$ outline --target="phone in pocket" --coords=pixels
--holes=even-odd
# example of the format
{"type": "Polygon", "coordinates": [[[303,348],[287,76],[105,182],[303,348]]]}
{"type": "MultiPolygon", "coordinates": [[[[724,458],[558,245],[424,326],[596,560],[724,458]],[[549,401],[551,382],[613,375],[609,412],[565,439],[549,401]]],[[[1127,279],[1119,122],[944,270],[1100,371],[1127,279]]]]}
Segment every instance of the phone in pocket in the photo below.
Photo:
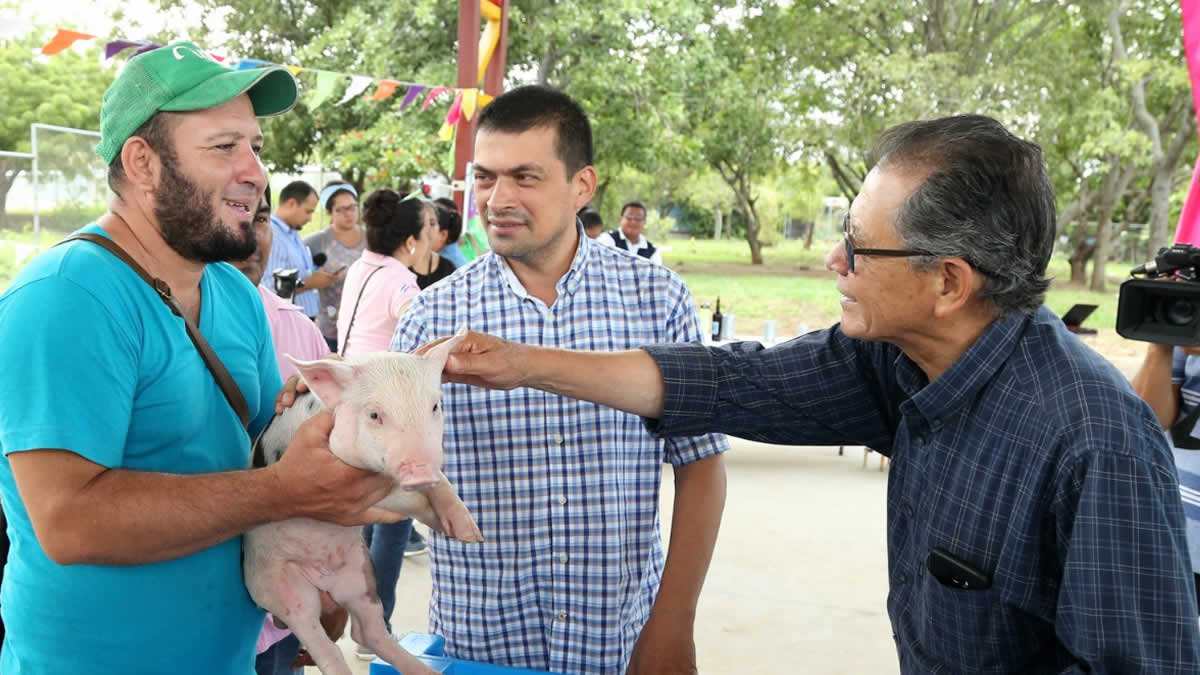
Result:
{"type": "Polygon", "coordinates": [[[984,590],[991,587],[992,580],[990,575],[957,558],[944,549],[935,546],[929,552],[926,562],[928,570],[942,585],[963,590],[984,590]]]}

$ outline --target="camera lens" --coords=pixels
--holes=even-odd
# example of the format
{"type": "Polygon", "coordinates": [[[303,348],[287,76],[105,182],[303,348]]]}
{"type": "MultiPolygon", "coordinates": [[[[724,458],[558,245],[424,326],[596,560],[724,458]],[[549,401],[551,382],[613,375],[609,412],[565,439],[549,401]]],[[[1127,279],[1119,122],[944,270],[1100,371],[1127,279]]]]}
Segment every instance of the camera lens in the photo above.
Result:
{"type": "Polygon", "coordinates": [[[1178,298],[1174,298],[1167,301],[1164,308],[1164,317],[1169,324],[1177,326],[1189,326],[1195,321],[1195,307],[1190,301],[1178,298]]]}

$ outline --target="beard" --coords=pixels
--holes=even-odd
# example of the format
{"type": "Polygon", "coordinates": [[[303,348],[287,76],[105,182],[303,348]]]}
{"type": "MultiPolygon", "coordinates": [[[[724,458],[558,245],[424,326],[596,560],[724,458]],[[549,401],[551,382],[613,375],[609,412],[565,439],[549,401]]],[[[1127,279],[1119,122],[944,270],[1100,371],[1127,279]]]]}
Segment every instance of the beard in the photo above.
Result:
{"type": "Polygon", "coordinates": [[[154,210],[163,237],[168,246],[185,259],[205,263],[245,259],[255,251],[257,242],[251,220],[238,221],[235,228],[228,228],[214,213],[214,192],[206,193],[197,185],[180,172],[172,159],[164,157],[162,175],[154,194],[156,203],[154,210]]]}

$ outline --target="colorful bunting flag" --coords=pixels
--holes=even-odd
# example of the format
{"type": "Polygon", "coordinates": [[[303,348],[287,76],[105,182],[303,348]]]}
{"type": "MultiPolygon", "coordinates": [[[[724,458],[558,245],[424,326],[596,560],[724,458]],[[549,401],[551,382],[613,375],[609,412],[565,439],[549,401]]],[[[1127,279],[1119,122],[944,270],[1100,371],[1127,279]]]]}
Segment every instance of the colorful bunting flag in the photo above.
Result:
{"type": "Polygon", "coordinates": [[[53,38],[41,48],[41,53],[45,55],[52,55],[60,53],[72,45],[76,41],[89,39],[93,39],[97,36],[59,28],[53,38]]]}
{"type": "Polygon", "coordinates": [[[363,93],[366,89],[373,82],[373,78],[365,76],[353,75],[351,78],[351,82],[342,98],[335,104],[338,106],[342,105],[363,93]]]}
{"type": "Polygon", "coordinates": [[[401,83],[397,81],[385,79],[380,81],[379,86],[373,98],[376,101],[382,101],[393,95],[396,89],[401,83]]]}
{"type": "Polygon", "coordinates": [[[445,124],[451,126],[456,125],[461,115],[462,92],[460,92],[456,97],[445,117],[445,124]]]}
{"type": "MultiPolygon", "coordinates": [[[[474,88],[460,89],[443,86],[434,87],[391,79],[382,79],[323,70],[313,70],[316,80],[306,98],[307,106],[311,109],[321,106],[331,98],[341,78],[350,77],[350,82],[343,95],[335,105],[342,105],[363,94],[372,83],[379,82],[376,91],[369,98],[378,102],[392,97],[402,84],[407,89],[397,111],[401,111],[413,104],[421,95],[426,94],[421,110],[425,110],[444,93],[454,91],[456,96],[438,133],[439,137],[447,141],[452,139],[455,126],[462,118],[472,119],[477,111],[488,104],[494,98],[474,88]]],[[[52,55],[60,53],[77,41],[95,39],[95,35],[59,28],[54,36],[41,49],[41,54],[52,55]]],[[[144,40],[113,39],[107,42],[104,49],[105,58],[110,59],[129,48],[136,48],[135,56],[163,46],[144,40]]],[[[263,60],[248,58],[230,60],[236,70],[246,70],[275,64],[263,60]]],[[[307,67],[296,65],[284,65],[295,76],[307,71],[307,67]]],[[[211,54],[218,61],[226,61],[225,57],[211,54]]]]}
{"type": "Polygon", "coordinates": [[[117,39],[111,41],[106,44],[104,54],[106,59],[110,59],[122,51],[129,48],[144,45],[144,42],[124,40],[117,39]]]}
{"type": "Polygon", "coordinates": [[[431,104],[434,99],[441,94],[447,91],[450,91],[450,87],[436,87],[428,94],[422,107],[422,111],[426,110],[431,104]]]}
{"type": "Polygon", "coordinates": [[[328,71],[315,71],[317,80],[313,92],[306,102],[309,109],[315,109],[325,102],[332,94],[339,78],[339,74],[328,71]]]}
{"type": "Polygon", "coordinates": [[[464,117],[469,121],[472,119],[476,109],[478,89],[464,89],[461,96],[461,110],[464,117]]]}
{"type": "Polygon", "coordinates": [[[423,85],[410,85],[410,86],[398,110],[402,110],[414,102],[425,89],[423,85]]]}

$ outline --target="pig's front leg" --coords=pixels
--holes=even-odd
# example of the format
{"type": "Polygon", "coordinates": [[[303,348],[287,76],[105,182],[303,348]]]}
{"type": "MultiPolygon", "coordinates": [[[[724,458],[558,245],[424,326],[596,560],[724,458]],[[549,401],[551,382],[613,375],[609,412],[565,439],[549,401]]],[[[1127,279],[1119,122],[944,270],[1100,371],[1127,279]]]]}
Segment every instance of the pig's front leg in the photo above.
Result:
{"type": "Polygon", "coordinates": [[[458,496],[445,476],[439,470],[437,474],[438,482],[435,487],[418,490],[404,490],[398,488],[377,504],[378,507],[413,517],[437,531],[464,542],[476,542],[483,541],[483,537],[468,509],[458,496]]]}
{"type": "Polygon", "coordinates": [[[440,479],[436,486],[423,491],[428,499],[436,518],[443,525],[439,529],[448,536],[464,542],[483,542],[483,536],[468,509],[459,497],[446,477],[439,470],[438,475],[440,479]]]}

